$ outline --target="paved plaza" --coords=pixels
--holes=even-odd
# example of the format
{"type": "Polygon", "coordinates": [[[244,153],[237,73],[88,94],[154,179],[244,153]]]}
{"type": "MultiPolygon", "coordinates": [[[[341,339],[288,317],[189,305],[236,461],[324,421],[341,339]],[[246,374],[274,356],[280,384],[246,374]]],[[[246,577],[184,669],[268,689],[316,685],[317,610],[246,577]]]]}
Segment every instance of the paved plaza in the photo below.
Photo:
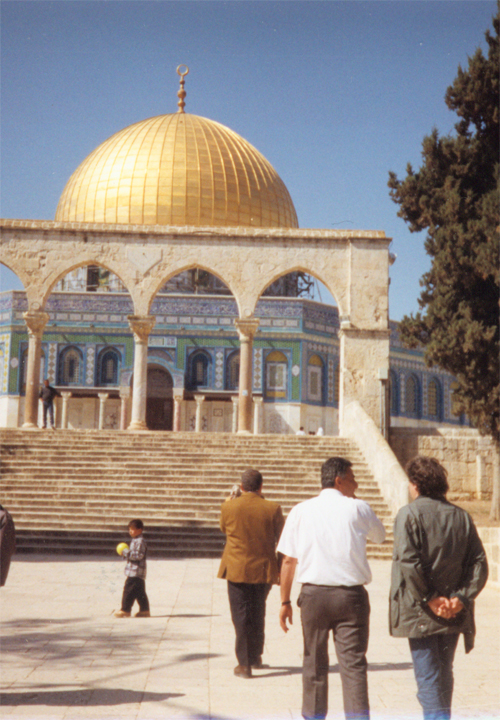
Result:
{"type": "MultiPolygon", "coordinates": [[[[268,604],[264,667],[248,680],[234,677],[234,636],[229,614],[225,582],[216,578],[218,559],[149,560],[147,586],[152,612],[151,619],[115,619],[112,613],[119,606],[124,579],[122,562],[119,558],[37,556],[16,556],[6,586],[0,590],[2,625],[2,692],[1,717],[31,720],[79,720],[85,718],[108,720],[152,720],[158,718],[186,720],[280,720],[301,718],[301,629],[298,608],[293,628],[286,636],[278,626],[279,592],[273,587],[268,604]]],[[[370,699],[373,720],[421,718],[407,641],[390,638],[386,627],[390,561],[371,561],[374,579],[369,588],[372,609],[369,660],[370,699]]],[[[498,681],[500,633],[500,592],[488,585],[477,601],[477,637],[475,650],[467,657],[460,642],[455,665],[454,718],[500,718],[500,685],[498,681]]],[[[334,650],[331,642],[329,719],[343,718],[340,682],[334,650]]]]}

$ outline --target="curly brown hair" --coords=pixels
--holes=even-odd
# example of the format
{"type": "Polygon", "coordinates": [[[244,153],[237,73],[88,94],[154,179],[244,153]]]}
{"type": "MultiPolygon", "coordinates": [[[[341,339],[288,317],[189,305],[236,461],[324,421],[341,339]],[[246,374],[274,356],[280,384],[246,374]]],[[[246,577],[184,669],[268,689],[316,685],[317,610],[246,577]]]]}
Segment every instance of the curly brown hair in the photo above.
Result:
{"type": "Polygon", "coordinates": [[[405,469],[411,483],[415,485],[420,495],[436,499],[444,497],[449,489],[449,485],[447,479],[447,471],[435,458],[423,456],[417,456],[408,462],[405,469]]]}

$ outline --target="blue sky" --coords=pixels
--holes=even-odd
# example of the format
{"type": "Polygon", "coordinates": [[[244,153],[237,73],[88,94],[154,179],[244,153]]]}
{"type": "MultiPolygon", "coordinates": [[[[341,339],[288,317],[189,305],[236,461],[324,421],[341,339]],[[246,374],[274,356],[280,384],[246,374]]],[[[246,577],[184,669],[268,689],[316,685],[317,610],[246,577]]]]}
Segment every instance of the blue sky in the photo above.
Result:
{"type": "MultiPolygon", "coordinates": [[[[391,249],[398,257],[391,270],[390,315],[393,320],[418,310],[419,280],[429,263],[423,247],[424,233],[410,235],[387,191],[388,170],[394,170],[402,178],[408,161],[418,168],[423,137],[435,127],[444,135],[452,130],[457,117],[446,108],[443,94],[478,46],[486,48],[484,33],[497,9],[494,0],[251,0],[137,0],[2,0],[1,216],[11,218],[52,219],[66,181],[83,159],[99,144],[119,129],[144,118],[176,111],[178,80],[175,70],[180,63],[188,64],[186,111],[216,120],[238,132],[266,156],[286,183],[294,202],[302,228],[381,229],[394,240],[391,249]]],[[[2,272],[2,290],[14,287],[10,273],[2,272]]]]}

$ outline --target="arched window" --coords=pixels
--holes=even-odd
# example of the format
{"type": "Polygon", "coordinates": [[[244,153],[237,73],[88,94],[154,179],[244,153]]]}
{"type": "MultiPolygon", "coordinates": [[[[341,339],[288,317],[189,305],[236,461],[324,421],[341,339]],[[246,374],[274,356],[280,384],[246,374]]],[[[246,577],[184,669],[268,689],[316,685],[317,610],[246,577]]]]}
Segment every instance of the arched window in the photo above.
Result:
{"type": "Polygon", "coordinates": [[[413,375],[409,375],[406,379],[405,384],[405,412],[410,415],[417,416],[419,415],[419,386],[417,378],[413,375]]]}
{"type": "Polygon", "coordinates": [[[78,348],[71,346],[62,351],[59,357],[58,376],[58,385],[79,385],[83,384],[82,380],[83,362],[82,354],[78,348]]]}
{"type": "Polygon", "coordinates": [[[226,390],[238,390],[239,386],[240,355],[239,351],[235,351],[227,357],[226,366],[226,390]]]}
{"type": "Polygon", "coordinates": [[[442,396],[440,383],[435,379],[431,379],[428,384],[427,389],[427,405],[428,415],[432,418],[438,420],[441,418],[442,396]]]}
{"type": "Polygon", "coordinates": [[[323,402],[323,362],[318,355],[313,355],[309,358],[307,370],[307,396],[310,401],[323,402]]]}
{"type": "Polygon", "coordinates": [[[98,363],[98,370],[97,385],[101,386],[118,384],[118,380],[120,357],[118,351],[112,348],[108,348],[103,350],[99,356],[98,363]]]}
{"type": "Polygon", "coordinates": [[[389,377],[390,383],[390,414],[394,416],[399,415],[399,383],[397,374],[393,371],[390,371],[389,377]]]}
{"type": "Polygon", "coordinates": [[[274,398],[287,398],[287,393],[288,360],[282,352],[276,351],[272,351],[266,358],[266,396],[274,398]]]}
{"type": "Polygon", "coordinates": [[[191,354],[189,361],[189,371],[188,384],[191,389],[195,389],[199,387],[207,387],[209,384],[209,373],[210,359],[207,353],[199,351],[191,354]]]}

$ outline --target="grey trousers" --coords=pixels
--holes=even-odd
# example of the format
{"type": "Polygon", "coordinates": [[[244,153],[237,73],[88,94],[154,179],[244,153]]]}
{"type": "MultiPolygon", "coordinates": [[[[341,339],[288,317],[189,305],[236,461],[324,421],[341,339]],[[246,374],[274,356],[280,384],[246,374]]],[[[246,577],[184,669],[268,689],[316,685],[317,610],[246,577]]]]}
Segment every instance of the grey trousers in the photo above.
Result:
{"type": "Polygon", "coordinates": [[[370,606],[367,592],[364,586],[344,587],[323,586],[304,584],[298,599],[301,615],[304,643],[303,676],[303,695],[302,716],[308,719],[325,719],[328,709],[328,673],[329,665],[328,644],[330,629],[333,633],[336,653],[339,665],[342,684],[345,717],[349,720],[369,720],[369,710],[366,654],[368,643],[370,606]]]}

